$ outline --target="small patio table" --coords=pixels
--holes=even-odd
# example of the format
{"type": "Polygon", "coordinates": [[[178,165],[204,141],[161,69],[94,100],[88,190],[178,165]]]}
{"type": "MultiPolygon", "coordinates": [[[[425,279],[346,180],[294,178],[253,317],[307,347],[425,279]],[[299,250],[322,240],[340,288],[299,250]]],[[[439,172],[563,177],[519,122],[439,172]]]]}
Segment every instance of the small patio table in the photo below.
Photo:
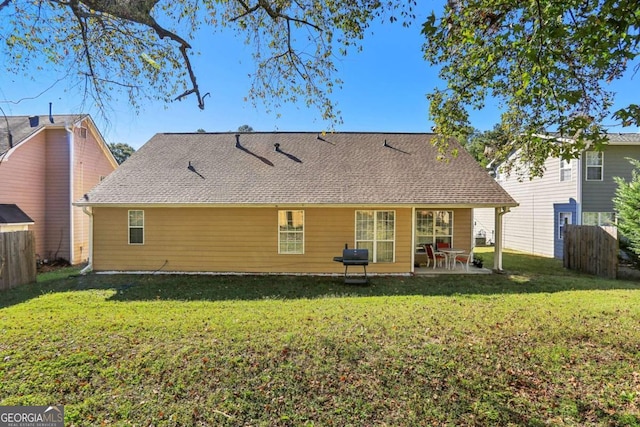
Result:
{"type": "Polygon", "coordinates": [[[452,248],[440,248],[439,251],[444,253],[447,257],[446,261],[448,270],[449,269],[455,269],[455,260],[457,255],[461,254],[466,252],[466,251],[462,249],[452,248]]]}

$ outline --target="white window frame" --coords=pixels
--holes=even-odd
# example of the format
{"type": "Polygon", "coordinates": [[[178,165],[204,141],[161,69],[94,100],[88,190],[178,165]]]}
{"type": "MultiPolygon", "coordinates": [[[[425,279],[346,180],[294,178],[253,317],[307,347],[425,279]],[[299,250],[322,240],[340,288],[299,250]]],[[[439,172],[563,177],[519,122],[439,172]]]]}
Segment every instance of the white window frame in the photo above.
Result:
{"type": "Polygon", "coordinates": [[[563,240],[563,236],[564,226],[572,224],[572,213],[570,212],[559,212],[558,215],[558,235],[560,240],[563,240]]]}
{"type": "MultiPolygon", "coordinates": [[[[582,225],[590,225],[603,226],[603,216],[611,216],[613,219],[612,223],[617,225],[617,217],[615,212],[582,212],[582,225]],[[591,223],[593,221],[585,221],[587,216],[595,216],[596,222],[595,224],[591,223]]],[[[611,223],[607,217],[607,224],[611,223]]]]}
{"type": "MultiPolygon", "coordinates": [[[[129,245],[144,245],[145,238],[144,225],[145,220],[144,215],[144,210],[128,210],[128,241],[129,245]],[[141,242],[132,242],[131,235],[131,230],[138,229],[142,230],[142,236],[141,242]],[[141,213],[140,222],[138,223],[132,224],[132,213],[137,213],[141,213]]],[[[138,219],[137,217],[133,219],[138,219]]]]}
{"type": "Polygon", "coordinates": [[[451,210],[441,210],[419,209],[415,209],[415,222],[416,228],[415,232],[416,237],[416,241],[421,240],[420,237],[425,237],[430,238],[426,243],[430,243],[434,245],[435,249],[438,238],[448,238],[451,247],[453,247],[454,225],[455,224],[454,217],[454,212],[451,210]],[[418,228],[418,218],[419,212],[430,212],[433,214],[433,218],[432,229],[430,234],[420,234],[418,228]],[[452,234],[437,234],[437,217],[440,212],[444,212],[449,214],[451,219],[450,232],[452,234]]]}
{"type": "Polygon", "coordinates": [[[373,249],[369,254],[369,261],[375,263],[394,263],[395,261],[396,246],[395,242],[396,234],[396,220],[397,216],[395,210],[356,210],[354,218],[355,224],[355,240],[356,248],[361,248],[360,243],[365,243],[363,242],[371,243],[373,249]],[[359,224],[358,219],[358,214],[364,212],[373,213],[373,239],[358,239],[359,224]],[[392,239],[378,239],[378,215],[384,213],[393,215],[393,234],[392,239]],[[384,242],[392,244],[392,259],[390,260],[379,261],[377,251],[378,243],[384,243],[384,242]]]}
{"type": "Polygon", "coordinates": [[[561,182],[568,182],[572,180],[572,161],[571,159],[567,160],[563,159],[560,159],[559,172],[559,178],[561,182]]]}
{"type": "Polygon", "coordinates": [[[304,210],[278,210],[278,254],[296,255],[305,253],[305,238],[304,233],[305,225],[305,219],[304,210]],[[300,214],[301,229],[293,228],[294,214],[300,214]],[[300,246],[295,242],[301,241],[300,246]],[[289,237],[297,237],[293,239],[289,239],[289,237]],[[291,246],[294,250],[288,250],[291,246]],[[284,223],[280,221],[284,219],[284,223]]]}
{"type": "Polygon", "coordinates": [[[586,166],[585,175],[585,181],[603,181],[604,173],[604,153],[600,151],[587,151],[585,154],[585,168],[586,166]],[[596,179],[589,178],[589,169],[600,169],[600,177],[596,179]],[[595,158],[599,158],[599,164],[591,164],[593,155],[597,157],[595,158]]]}

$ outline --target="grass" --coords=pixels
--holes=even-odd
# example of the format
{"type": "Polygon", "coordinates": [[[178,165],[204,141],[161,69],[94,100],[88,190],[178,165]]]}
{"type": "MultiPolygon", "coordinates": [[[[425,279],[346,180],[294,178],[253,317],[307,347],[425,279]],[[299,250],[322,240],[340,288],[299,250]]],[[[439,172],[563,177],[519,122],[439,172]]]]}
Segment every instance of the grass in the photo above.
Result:
{"type": "MultiPolygon", "coordinates": [[[[333,277],[229,276],[76,276],[77,269],[40,276],[38,282],[0,294],[0,405],[31,405],[64,404],[66,426],[105,425],[327,426],[518,425],[640,426],[640,282],[603,280],[566,271],[558,261],[507,252],[503,261],[507,275],[432,277],[374,277],[370,286],[346,286],[333,277]]],[[[491,265],[491,253],[482,253],[486,265],[491,265]]]]}

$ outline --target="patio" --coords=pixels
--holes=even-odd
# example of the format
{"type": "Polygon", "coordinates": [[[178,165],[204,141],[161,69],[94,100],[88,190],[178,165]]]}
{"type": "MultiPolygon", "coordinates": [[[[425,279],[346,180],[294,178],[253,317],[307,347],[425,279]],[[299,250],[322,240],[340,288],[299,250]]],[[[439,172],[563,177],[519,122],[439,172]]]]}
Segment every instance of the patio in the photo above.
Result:
{"type": "Polygon", "coordinates": [[[414,274],[417,275],[426,276],[433,275],[431,276],[442,275],[469,275],[488,274],[492,274],[492,270],[485,267],[480,268],[473,266],[469,266],[468,272],[464,267],[458,267],[454,269],[448,269],[444,267],[436,267],[435,269],[431,266],[429,267],[415,267],[414,274]]]}

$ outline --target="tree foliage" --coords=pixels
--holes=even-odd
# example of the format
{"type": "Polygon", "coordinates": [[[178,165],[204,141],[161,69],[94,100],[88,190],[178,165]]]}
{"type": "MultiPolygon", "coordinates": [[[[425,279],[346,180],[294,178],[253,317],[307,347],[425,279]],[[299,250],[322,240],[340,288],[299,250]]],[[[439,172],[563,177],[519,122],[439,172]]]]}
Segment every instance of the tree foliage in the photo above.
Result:
{"type": "Polygon", "coordinates": [[[631,180],[627,182],[623,179],[619,177],[614,178],[618,186],[616,191],[616,195],[613,200],[618,220],[618,226],[620,231],[628,240],[630,249],[633,250],[636,255],[640,256],[640,161],[636,159],[629,159],[634,167],[631,180]]]}
{"type": "Polygon", "coordinates": [[[462,140],[464,148],[484,167],[488,165],[494,158],[494,153],[497,149],[501,149],[510,144],[509,136],[505,134],[500,125],[495,125],[493,129],[484,131],[475,130],[468,136],[462,140]]]}
{"type": "Polygon", "coordinates": [[[249,125],[246,124],[239,126],[237,129],[238,132],[254,132],[254,129],[249,125]]]}
{"type": "MultiPolygon", "coordinates": [[[[441,66],[440,76],[446,83],[446,89],[437,89],[428,95],[431,116],[440,135],[442,147],[446,147],[446,137],[463,138],[472,131],[469,122],[469,109],[482,109],[488,101],[495,101],[502,107],[501,128],[513,143],[495,150],[495,156],[504,158],[515,149],[520,150],[520,156],[534,174],[543,174],[542,163],[550,155],[566,158],[574,157],[589,144],[599,149],[606,140],[605,120],[609,116],[613,95],[606,87],[607,83],[620,78],[638,56],[640,40],[640,8],[637,0],[545,0],[523,1],[483,0],[449,0],[442,15],[432,14],[423,25],[423,33],[426,37],[425,58],[433,64],[441,66]]],[[[616,112],[614,118],[624,125],[640,124],[640,108],[634,104],[616,112]]]]}
{"type": "Polygon", "coordinates": [[[26,73],[31,67],[56,66],[86,86],[87,93],[103,111],[116,91],[126,93],[132,106],[139,108],[149,97],[166,103],[194,96],[199,107],[203,110],[210,88],[201,89],[196,76],[204,71],[194,69],[191,60],[193,54],[190,42],[203,27],[213,30],[227,27],[237,31],[252,47],[256,66],[248,98],[254,102],[265,101],[268,108],[277,108],[282,102],[304,100],[308,105],[317,107],[324,119],[339,121],[340,117],[331,99],[333,88],[341,84],[335,64],[335,60],[352,48],[358,49],[368,27],[375,17],[408,23],[412,19],[415,0],[357,0],[346,2],[331,0],[268,1],[262,0],[0,0],[0,49],[7,71],[17,74],[26,73]]]}
{"type": "Polygon", "coordinates": [[[135,149],[129,145],[125,143],[110,143],[108,145],[111,152],[116,160],[118,164],[122,164],[125,160],[135,152],[135,149]]]}
{"type": "MultiPolygon", "coordinates": [[[[104,112],[114,93],[125,92],[132,106],[138,108],[150,98],[168,103],[190,97],[203,109],[212,88],[201,89],[196,76],[204,71],[193,67],[191,41],[205,29],[229,28],[236,31],[252,48],[255,65],[248,97],[254,104],[263,101],[270,111],[283,103],[300,101],[319,109],[321,117],[339,124],[341,115],[332,99],[333,89],[341,85],[336,61],[342,55],[359,48],[371,23],[378,19],[410,25],[415,19],[416,0],[294,0],[0,0],[0,52],[7,72],[27,75],[30,69],[57,66],[86,87],[87,93],[104,112]]],[[[516,149],[534,174],[542,174],[542,163],[547,156],[574,157],[589,144],[599,148],[606,140],[605,120],[609,117],[614,94],[606,87],[638,62],[640,39],[640,7],[637,0],[448,0],[443,10],[432,13],[423,25],[425,59],[440,68],[440,76],[447,85],[428,94],[430,112],[443,152],[450,137],[464,139],[474,131],[469,121],[469,110],[483,108],[487,102],[497,102],[502,109],[501,132],[508,136],[512,144],[493,147],[492,154],[499,159],[516,149]]],[[[624,126],[640,124],[640,105],[633,104],[614,113],[614,119],[624,126]]]]}

